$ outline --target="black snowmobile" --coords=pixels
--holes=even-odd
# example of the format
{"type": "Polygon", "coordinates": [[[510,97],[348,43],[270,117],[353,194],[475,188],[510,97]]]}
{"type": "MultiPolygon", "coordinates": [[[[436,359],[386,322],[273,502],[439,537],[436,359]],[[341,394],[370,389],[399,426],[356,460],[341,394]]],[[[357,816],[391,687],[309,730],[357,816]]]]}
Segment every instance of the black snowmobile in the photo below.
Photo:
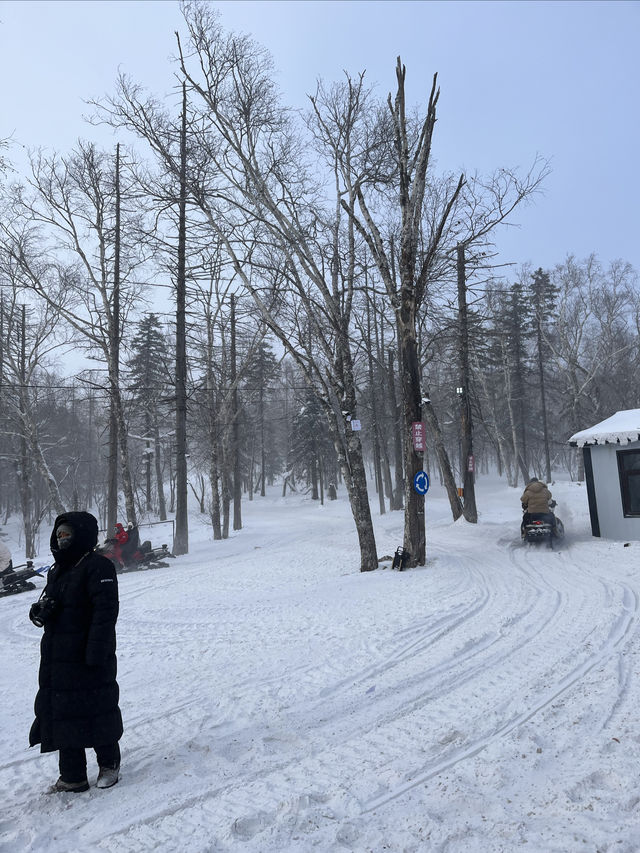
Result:
{"type": "Polygon", "coordinates": [[[521,537],[524,542],[531,544],[537,544],[546,543],[549,548],[553,549],[554,543],[564,538],[564,527],[562,522],[552,511],[556,505],[556,501],[551,501],[549,506],[550,511],[546,513],[530,513],[523,507],[524,511],[521,527],[521,537]]]}
{"type": "Polygon", "coordinates": [[[24,564],[15,567],[11,566],[0,573],[0,597],[19,593],[36,589],[36,585],[29,580],[31,577],[41,576],[49,570],[50,566],[46,566],[35,569],[32,561],[28,561],[24,564]]]}

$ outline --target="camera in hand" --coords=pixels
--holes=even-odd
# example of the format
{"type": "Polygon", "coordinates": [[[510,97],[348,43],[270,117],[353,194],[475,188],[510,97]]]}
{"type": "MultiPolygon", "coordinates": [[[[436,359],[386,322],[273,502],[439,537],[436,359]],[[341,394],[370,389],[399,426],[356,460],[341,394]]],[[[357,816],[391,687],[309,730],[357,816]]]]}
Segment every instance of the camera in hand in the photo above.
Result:
{"type": "Polygon", "coordinates": [[[33,624],[38,627],[42,627],[51,620],[56,611],[58,606],[58,602],[47,596],[43,593],[38,601],[32,604],[29,613],[29,617],[33,624]]]}

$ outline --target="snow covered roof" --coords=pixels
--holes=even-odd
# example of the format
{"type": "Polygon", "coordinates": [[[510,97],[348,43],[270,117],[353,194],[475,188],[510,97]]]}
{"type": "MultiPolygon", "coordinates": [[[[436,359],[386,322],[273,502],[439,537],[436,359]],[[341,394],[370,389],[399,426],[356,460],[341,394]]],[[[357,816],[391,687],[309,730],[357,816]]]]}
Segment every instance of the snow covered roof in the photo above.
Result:
{"type": "Polygon", "coordinates": [[[640,441],[640,409],[631,409],[617,412],[603,421],[587,429],[575,433],[569,440],[569,444],[580,447],[591,445],[611,443],[624,443],[640,441]]]}

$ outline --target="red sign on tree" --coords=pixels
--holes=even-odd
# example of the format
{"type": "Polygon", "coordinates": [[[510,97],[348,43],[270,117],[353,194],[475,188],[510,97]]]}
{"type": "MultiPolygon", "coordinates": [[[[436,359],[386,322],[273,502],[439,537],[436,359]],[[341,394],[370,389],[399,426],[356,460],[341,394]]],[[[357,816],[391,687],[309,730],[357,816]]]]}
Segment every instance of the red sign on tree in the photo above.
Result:
{"type": "Polygon", "coordinates": [[[423,452],[426,447],[426,435],[424,422],[412,422],[412,437],[413,447],[416,452],[423,452]]]}

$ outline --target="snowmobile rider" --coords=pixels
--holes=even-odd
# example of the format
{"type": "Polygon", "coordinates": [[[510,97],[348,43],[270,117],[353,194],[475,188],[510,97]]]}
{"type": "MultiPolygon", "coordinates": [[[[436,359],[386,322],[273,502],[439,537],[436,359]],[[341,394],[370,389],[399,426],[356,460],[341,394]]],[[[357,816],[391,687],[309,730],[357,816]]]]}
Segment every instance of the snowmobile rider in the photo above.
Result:
{"type": "Polygon", "coordinates": [[[555,502],[553,502],[551,493],[544,483],[540,482],[537,477],[532,477],[526,487],[520,499],[524,513],[521,529],[524,530],[524,526],[532,520],[532,516],[537,515],[542,515],[546,517],[555,528],[556,520],[554,515],[551,511],[550,505],[555,506],[555,502]]]}
{"type": "Polygon", "coordinates": [[[121,523],[116,523],[115,528],[115,536],[113,540],[113,555],[121,566],[124,567],[125,563],[124,553],[125,547],[129,540],[129,534],[121,523]]]}
{"type": "Polygon", "coordinates": [[[95,751],[99,767],[97,788],[107,788],[117,783],[120,763],[119,741],[123,732],[117,680],[116,627],[119,606],[116,570],[110,560],[94,551],[98,537],[98,523],[94,516],[86,512],[69,512],[56,517],[50,543],[55,562],[48,574],[47,583],[39,600],[31,606],[29,617],[36,626],[43,628],[39,674],[39,688],[35,702],[35,719],[29,735],[30,746],[40,743],[41,752],[59,751],[60,777],[47,793],[87,791],[89,787],[85,749],[92,746],[95,751]]]}

